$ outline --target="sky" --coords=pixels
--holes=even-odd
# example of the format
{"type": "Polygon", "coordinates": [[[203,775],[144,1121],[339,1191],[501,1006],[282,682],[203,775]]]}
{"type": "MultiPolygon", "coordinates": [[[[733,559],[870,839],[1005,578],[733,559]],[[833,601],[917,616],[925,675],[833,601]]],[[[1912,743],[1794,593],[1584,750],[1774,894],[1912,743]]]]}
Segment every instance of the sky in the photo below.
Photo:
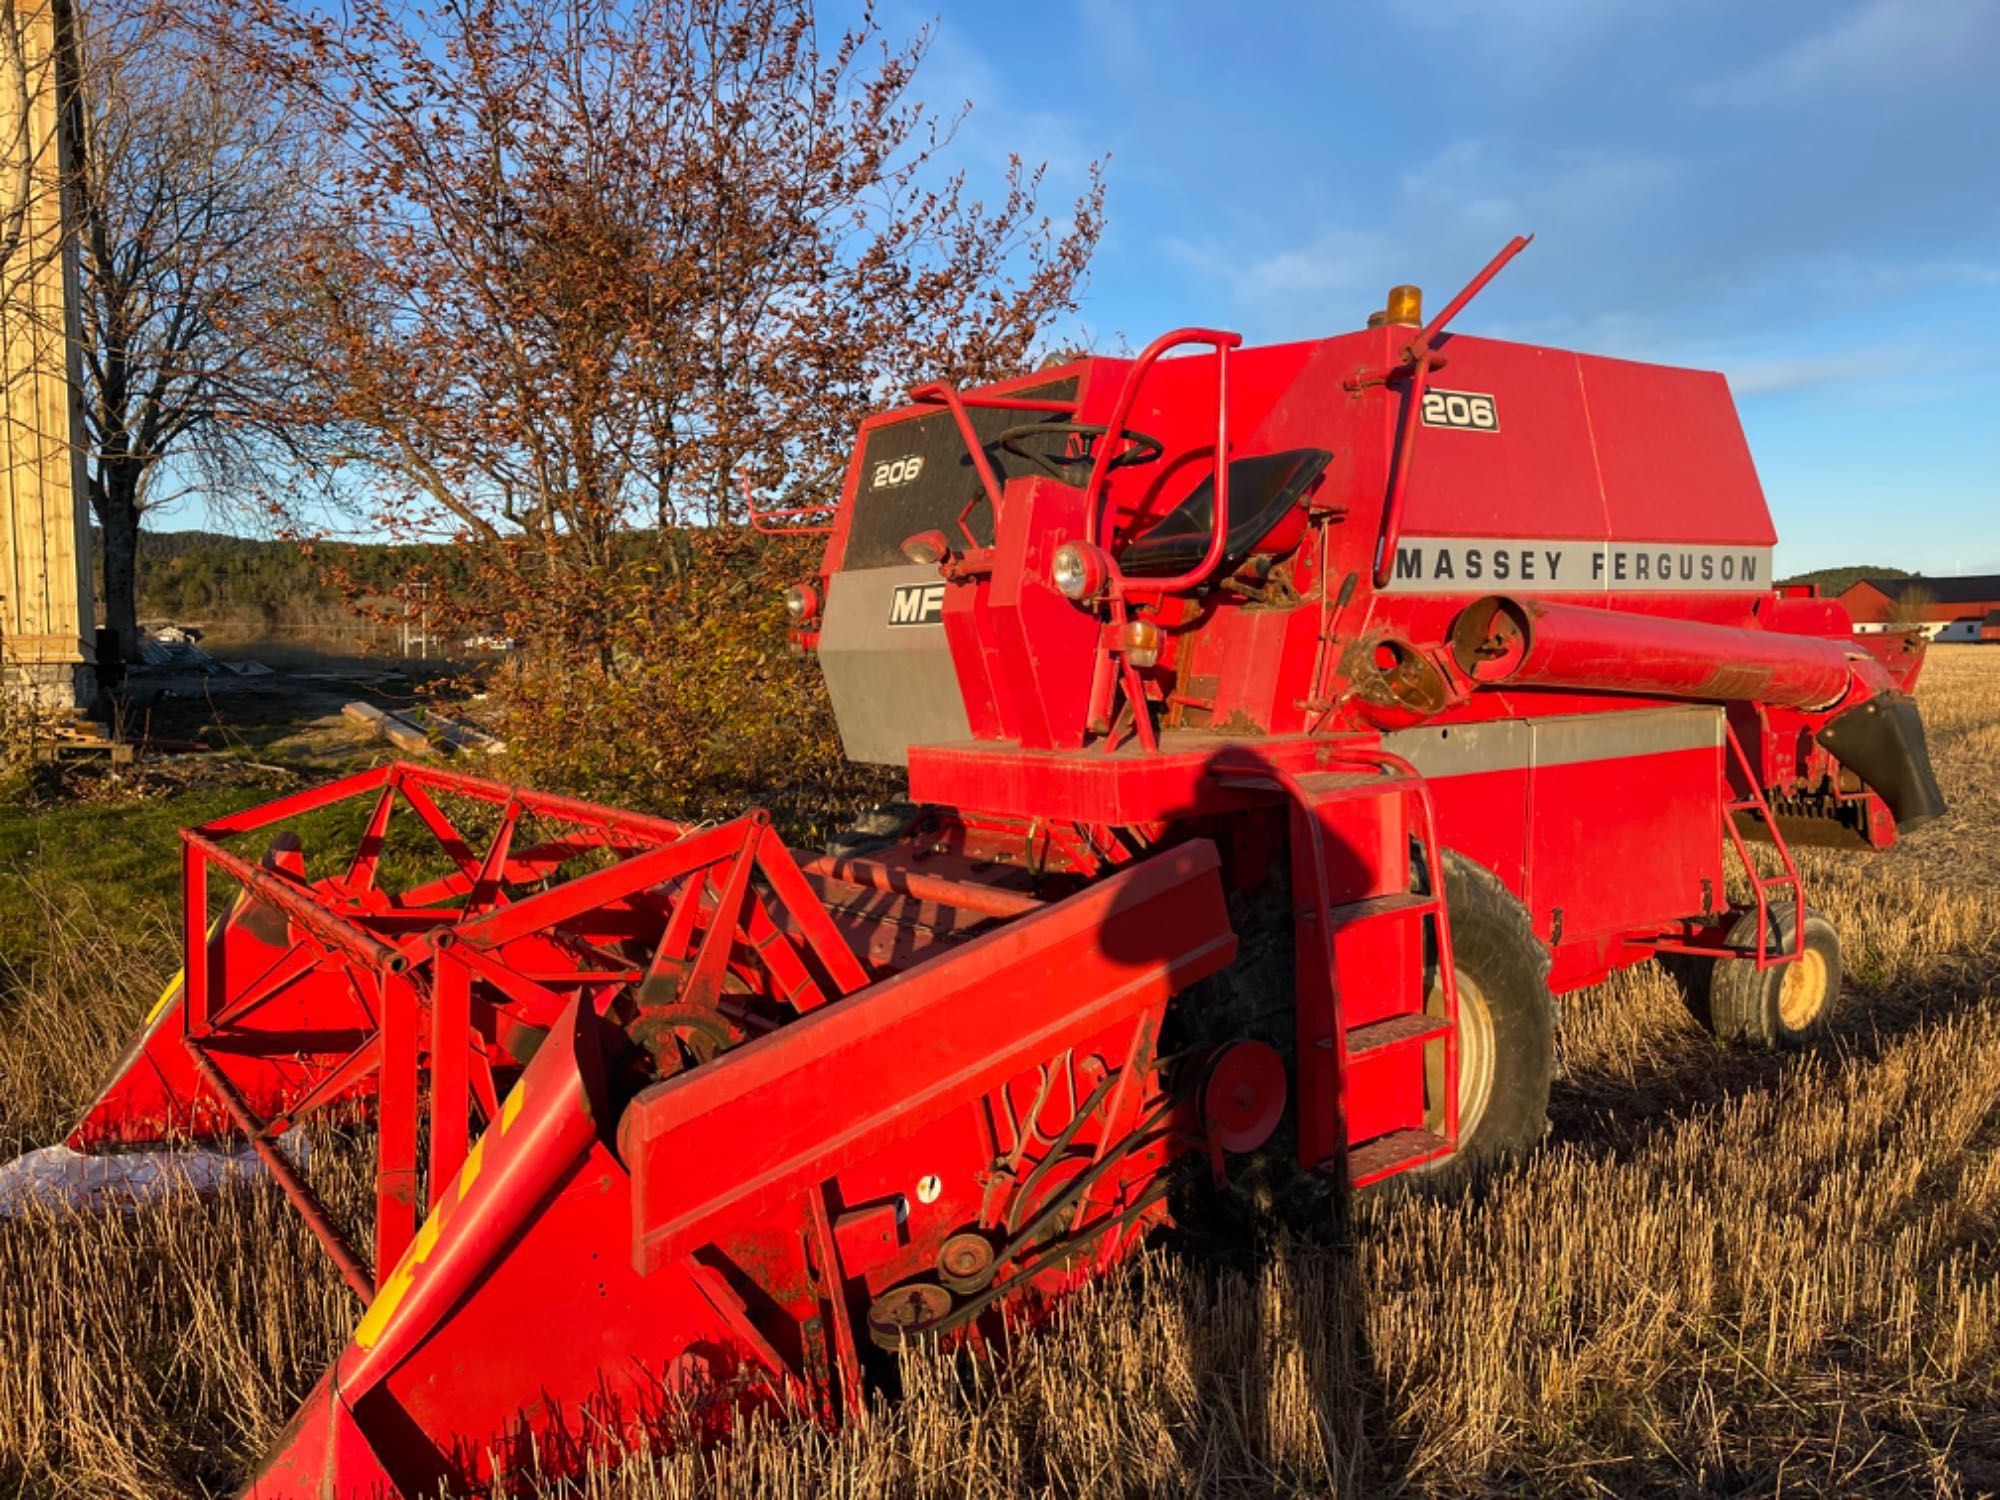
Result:
{"type": "Polygon", "coordinates": [[[1729,376],[1777,525],[1781,573],[1858,562],[1941,574],[2000,571],[2000,0],[1334,0],[1207,5],[1156,0],[955,0],[944,8],[888,2],[877,13],[892,36],[936,26],[915,92],[942,110],[973,105],[950,148],[974,185],[995,179],[1011,151],[1047,164],[1047,199],[1066,204],[1101,160],[1108,180],[1108,222],[1085,296],[1081,330],[1100,346],[1139,345],[1172,326],[1234,327],[1253,343],[1311,337],[1355,328],[1393,282],[1420,283],[1436,308],[1517,231],[1537,238],[1454,326],[1466,332],[1721,371],[1729,376]]]}

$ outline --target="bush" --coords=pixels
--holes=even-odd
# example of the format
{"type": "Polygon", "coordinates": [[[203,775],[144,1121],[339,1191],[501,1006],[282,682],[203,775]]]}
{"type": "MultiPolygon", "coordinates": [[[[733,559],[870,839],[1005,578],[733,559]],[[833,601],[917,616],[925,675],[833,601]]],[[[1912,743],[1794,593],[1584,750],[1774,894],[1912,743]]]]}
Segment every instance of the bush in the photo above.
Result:
{"type": "Polygon", "coordinates": [[[533,618],[510,618],[509,630],[534,643],[494,677],[489,693],[520,775],[548,788],[685,819],[721,818],[752,804],[768,807],[792,842],[816,843],[848,821],[856,804],[888,794],[893,778],[845,762],[820,672],[810,658],[795,654],[787,640],[783,590],[812,571],[817,548],[736,529],[673,532],[608,566],[587,570],[549,569],[549,587],[535,596],[533,618]]]}

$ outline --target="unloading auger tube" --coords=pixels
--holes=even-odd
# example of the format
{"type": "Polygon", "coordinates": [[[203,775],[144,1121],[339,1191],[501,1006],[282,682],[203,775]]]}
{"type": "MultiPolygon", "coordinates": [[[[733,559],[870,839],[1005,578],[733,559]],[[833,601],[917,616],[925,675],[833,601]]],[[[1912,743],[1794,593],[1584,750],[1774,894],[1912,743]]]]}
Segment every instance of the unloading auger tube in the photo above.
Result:
{"type": "Polygon", "coordinates": [[[1838,937],[1808,906],[1791,841],[1876,849],[1943,810],[1912,699],[1921,645],[1855,630],[1837,604],[1769,582],[1773,528],[1722,377],[1475,338],[1448,326],[1526,240],[1514,241],[1429,323],[1409,286],[1354,332],[1260,349],[1212,328],[1173,331],[1131,360],[1083,356],[978,390],[933,383],[864,423],[839,495],[772,498],[756,524],[825,534],[820,569],[789,593],[796,646],[818,657],[850,757],[905,768],[911,801],[871,815],[836,857],[789,849],[762,812],[700,828],[410,765],[387,765],[185,833],[183,970],[71,1142],[85,1151],[196,1137],[248,1137],[364,1305],[356,1332],[249,1483],[258,1497],[469,1493],[530,1464],[555,1473],[715,1437],[758,1408],[848,1419],[906,1339],[983,1342],[1114,1267],[1167,1219],[1260,1206],[1308,1221],[1342,1191],[1529,1149],[1544,1131],[1557,996],[1669,953],[1724,1039],[1796,1046],[1823,1032],[1838,998],[1838,937]],[[373,1127],[374,1246],[325,1207],[285,1137],[307,1119],[373,1127]]]}

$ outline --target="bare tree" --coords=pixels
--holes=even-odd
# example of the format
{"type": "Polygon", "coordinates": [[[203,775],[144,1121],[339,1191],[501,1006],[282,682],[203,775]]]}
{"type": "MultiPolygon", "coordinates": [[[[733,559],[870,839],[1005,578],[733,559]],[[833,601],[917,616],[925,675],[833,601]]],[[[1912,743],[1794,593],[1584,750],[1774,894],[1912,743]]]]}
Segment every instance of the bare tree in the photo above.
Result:
{"type": "Polygon", "coordinates": [[[1892,629],[1906,634],[1927,636],[1933,632],[1933,614],[1938,602],[1935,592],[1919,582],[1906,583],[1896,596],[1886,617],[1886,623],[1892,629]]]}
{"type": "Polygon", "coordinates": [[[82,398],[90,502],[103,535],[105,616],[128,657],[136,650],[135,559],[140,516],[191,483],[226,484],[253,470],[272,433],[250,418],[268,407],[267,368],[242,328],[260,299],[276,294],[275,266],[304,165],[299,139],[265,89],[149,0],[106,0],[79,15],[72,31],[78,79],[72,196],[80,297],[82,398]]]}

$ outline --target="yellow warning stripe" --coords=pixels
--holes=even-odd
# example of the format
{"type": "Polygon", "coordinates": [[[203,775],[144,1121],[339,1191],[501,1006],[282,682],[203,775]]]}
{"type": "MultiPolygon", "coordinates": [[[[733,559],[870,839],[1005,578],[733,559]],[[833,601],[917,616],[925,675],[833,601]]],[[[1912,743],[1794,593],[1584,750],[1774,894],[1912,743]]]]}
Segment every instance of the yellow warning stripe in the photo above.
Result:
{"type": "Polygon", "coordinates": [[[185,980],[185,969],[175,974],[165,987],[146,1017],[144,1025],[149,1028],[159,1019],[183,985],[185,980]]]}
{"type": "MultiPolygon", "coordinates": [[[[355,1332],[355,1343],[363,1349],[372,1348],[387,1328],[414,1283],[418,1269],[438,1242],[448,1208],[463,1201],[483,1170],[484,1133],[470,1148],[459,1175],[456,1195],[450,1201],[441,1196],[389,1278],[381,1288],[355,1332]]],[[[504,1101],[497,1125],[503,1134],[525,1105],[525,1088],[518,1082],[504,1101]]]]}
{"type": "Polygon", "coordinates": [[[374,1299],[356,1331],[355,1341],[362,1349],[371,1348],[386,1328],[400,1303],[413,1285],[418,1267],[427,1257],[438,1241],[441,1229],[441,1217],[434,1214],[427,1219],[393,1273],[374,1299]]]}
{"type": "Polygon", "coordinates": [[[484,1134],[474,1143],[467,1155],[458,1178],[457,1197],[459,1201],[463,1200],[480,1174],[483,1162],[484,1134]]]}
{"type": "MultiPolygon", "coordinates": [[[[160,1018],[185,982],[184,965],[169,981],[146,1016],[144,1024],[148,1029],[160,1018]]],[[[249,891],[243,888],[238,894],[229,911],[211,922],[206,935],[208,941],[213,942],[225,920],[236,915],[248,901],[249,891]]]]}

